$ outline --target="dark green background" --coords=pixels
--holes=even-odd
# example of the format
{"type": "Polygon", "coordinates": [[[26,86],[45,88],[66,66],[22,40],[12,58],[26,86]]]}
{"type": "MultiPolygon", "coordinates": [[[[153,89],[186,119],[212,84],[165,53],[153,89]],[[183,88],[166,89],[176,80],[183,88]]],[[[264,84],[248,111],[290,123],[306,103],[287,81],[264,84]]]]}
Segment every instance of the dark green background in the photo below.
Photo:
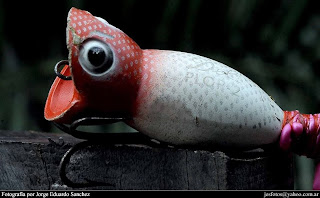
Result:
{"type": "MultiPolygon", "coordinates": [[[[314,0],[284,0],[280,1],[244,0],[170,0],[152,1],[148,0],[76,1],[18,1],[0,0],[0,130],[32,130],[48,132],[54,132],[59,131],[43,118],[43,109],[47,94],[54,79],[53,67],[57,61],[67,58],[68,53],[65,44],[65,33],[67,13],[72,6],[89,11],[94,15],[104,18],[110,23],[121,29],[136,41],[143,48],[167,49],[190,52],[209,57],[224,63],[234,68],[249,77],[273,97],[279,106],[286,110],[293,110],[297,109],[305,113],[313,113],[320,112],[320,1],[314,0]]],[[[313,175],[313,161],[296,156],[296,189],[310,189],[313,175]]],[[[127,130],[122,126],[116,126],[111,130],[127,130]]]]}

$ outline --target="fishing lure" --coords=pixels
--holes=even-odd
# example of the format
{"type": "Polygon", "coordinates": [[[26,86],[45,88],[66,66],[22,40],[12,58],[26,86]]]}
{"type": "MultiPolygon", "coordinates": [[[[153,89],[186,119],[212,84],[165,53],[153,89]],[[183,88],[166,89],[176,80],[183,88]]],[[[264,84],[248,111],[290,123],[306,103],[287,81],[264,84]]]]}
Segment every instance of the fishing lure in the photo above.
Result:
{"type": "MultiPolygon", "coordinates": [[[[189,53],[163,50],[143,50],[129,36],[100,17],[96,17],[87,12],[72,7],[68,14],[66,36],[69,53],[68,60],[58,62],[55,69],[57,76],[51,88],[46,102],[44,115],[46,119],[55,123],[64,131],[68,131],[77,136],[76,126],[87,124],[122,121],[149,137],[172,145],[218,147],[229,149],[249,149],[277,143],[285,151],[291,151],[314,158],[318,157],[320,152],[319,133],[320,114],[311,115],[298,113],[300,111],[283,111],[259,86],[237,71],[221,63],[211,59],[189,53]],[[66,128],[65,124],[69,124],[70,128],[66,128]],[[63,67],[60,73],[58,67],[63,67]]],[[[320,187],[320,183],[317,179],[320,173],[318,165],[314,182],[315,189],[320,187]]]]}

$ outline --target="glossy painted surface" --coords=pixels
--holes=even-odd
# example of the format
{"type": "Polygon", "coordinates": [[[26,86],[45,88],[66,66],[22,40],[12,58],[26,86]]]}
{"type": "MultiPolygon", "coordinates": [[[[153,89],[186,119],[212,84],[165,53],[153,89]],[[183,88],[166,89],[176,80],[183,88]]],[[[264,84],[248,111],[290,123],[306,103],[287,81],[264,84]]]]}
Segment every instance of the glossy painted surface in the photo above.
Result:
{"type": "MultiPolygon", "coordinates": [[[[249,79],[235,70],[219,62],[200,56],[188,53],[164,50],[142,50],[132,39],[119,29],[100,18],[92,15],[88,12],[73,8],[68,13],[67,38],[67,46],[69,50],[69,64],[61,71],[62,75],[72,75],[72,81],[63,80],[57,77],[51,88],[45,107],[45,118],[50,121],[69,124],[79,118],[90,116],[104,116],[109,117],[122,115],[132,117],[128,124],[139,131],[155,139],[177,145],[223,146],[233,149],[244,148],[253,148],[272,143],[279,143],[279,147],[285,151],[291,151],[314,158],[318,157],[320,152],[320,114],[301,114],[297,111],[283,111],[261,88],[249,79]],[[105,55],[106,59],[101,58],[105,55]]],[[[320,173],[319,165],[317,165],[314,189],[320,189],[319,177],[320,173]]]]}
{"type": "MultiPolygon", "coordinates": [[[[69,59],[72,76],[75,87],[79,94],[76,102],[81,108],[71,108],[70,103],[74,100],[61,100],[59,105],[47,105],[46,112],[50,112],[50,108],[62,108],[63,112],[55,109],[56,115],[45,116],[49,120],[65,123],[72,121],[75,115],[86,115],[86,111],[93,115],[98,115],[128,114],[134,118],[128,124],[139,131],[148,135],[153,138],[174,144],[192,145],[201,144],[243,147],[251,147],[275,142],[279,137],[282,125],[283,112],[265,92],[249,79],[235,70],[219,62],[200,56],[188,53],[162,50],[143,50],[129,37],[119,29],[111,25],[101,18],[95,17],[88,12],[72,8],[68,15],[67,38],[67,44],[69,51],[69,59]],[[81,49],[89,42],[103,42],[111,49],[113,57],[113,64],[107,71],[97,74],[90,73],[86,66],[80,64],[81,49]]],[[[60,92],[51,93],[52,97],[63,98],[60,92]]],[[[66,82],[59,82],[63,85],[66,82]]]]}
{"type": "Polygon", "coordinates": [[[188,53],[169,51],[148,50],[143,53],[142,71],[143,77],[141,83],[141,87],[135,103],[134,114],[134,121],[131,125],[141,131],[157,139],[176,144],[205,144],[229,146],[255,146],[275,142],[279,136],[282,126],[283,112],[265,92],[248,78],[231,68],[214,60],[188,53]]]}

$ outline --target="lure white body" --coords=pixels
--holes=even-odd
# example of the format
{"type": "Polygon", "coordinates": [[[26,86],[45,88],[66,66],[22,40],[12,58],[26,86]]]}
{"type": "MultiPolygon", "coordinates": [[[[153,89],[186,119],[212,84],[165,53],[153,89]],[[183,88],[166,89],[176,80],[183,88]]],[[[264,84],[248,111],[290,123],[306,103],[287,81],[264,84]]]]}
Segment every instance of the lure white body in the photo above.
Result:
{"type": "Polygon", "coordinates": [[[142,84],[146,81],[150,83],[148,87],[142,87],[140,91],[142,93],[136,98],[138,99],[136,113],[132,126],[138,130],[158,140],[180,145],[211,145],[229,147],[253,147],[276,142],[280,136],[284,114],[280,107],[257,85],[245,76],[233,69],[223,64],[205,57],[183,52],[150,50],[145,50],[143,54],[144,60],[144,65],[148,65],[143,71],[149,70],[143,79],[142,84]]]}

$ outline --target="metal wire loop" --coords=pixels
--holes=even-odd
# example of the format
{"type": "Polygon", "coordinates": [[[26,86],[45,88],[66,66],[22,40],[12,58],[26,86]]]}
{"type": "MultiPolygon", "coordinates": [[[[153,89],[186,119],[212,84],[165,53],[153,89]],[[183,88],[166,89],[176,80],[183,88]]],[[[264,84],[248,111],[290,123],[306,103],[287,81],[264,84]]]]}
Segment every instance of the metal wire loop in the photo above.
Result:
{"type": "MultiPolygon", "coordinates": [[[[61,124],[54,122],[53,123],[56,127],[72,136],[80,139],[87,140],[95,142],[100,142],[114,144],[143,144],[155,147],[159,146],[159,142],[154,142],[147,136],[139,132],[124,132],[124,133],[92,132],[77,130],[78,126],[100,125],[105,124],[110,124],[122,121],[129,120],[132,118],[126,117],[111,118],[103,117],[84,117],[86,118],[81,118],[75,121],[69,125],[61,124]]],[[[160,142],[163,146],[167,144],[160,142]]]]}
{"type": "Polygon", "coordinates": [[[61,130],[77,138],[87,140],[98,140],[106,134],[103,133],[99,133],[80,131],[76,129],[80,126],[98,125],[111,124],[116,122],[128,120],[130,118],[121,118],[123,117],[115,118],[93,117],[84,117],[86,118],[81,118],[76,120],[73,122],[68,126],[66,125],[53,122],[54,125],[61,130]]]}
{"type": "Polygon", "coordinates": [[[72,77],[70,76],[65,76],[61,74],[58,70],[61,66],[64,66],[69,64],[69,61],[67,60],[62,60],[60,61],[55,65],[54,70],[55,74],[60,78],[64,80],[72,80],[72,77]]]}
{"type": "Polygon", "coordinates": [[[78,119],[71,123],[69,126],[64,124],[60,124],[53,122],[59,129],[77,138],[88,140],[88,141],[81,142],[75,145],[67,151],[63,157],[60,162],[59,168],[59,172],[60,176],[62,182],[69,187],[76,188],[94,187],[103,186],[109,186],[114,188],[115,184],[90,180],[84,177],[85,182],[81,183],[75,182],[68,178],[66,170],[71,158],[73,154],[82,149],[86,149],[87,147],[99,144],[142,144],[151,146],[156,147],[160,144],[152,142],[150,138],[138,132],[136,133],[132,132],[120,133],[99,133],[82,131],[76,130],[80,126],[98,125],[105,124],[111,124],[117,122],[129,120],[132,118],[123,116],[124,117],[107,118],[109,117],[87,117],[78,119]]]}
{"type": "Polygon", "coordinates": [[[86,142],[81,142],[77,144],[76,144],[67,151],[62,158],[59,165],[59,174],[62,182],[69,187],[76,188],[94,187],[101,186],[110,186],[115,187],[115,184],[107,183],[105,182],[93,181],[85,178],[83,179],[87,181],[83,183],[74,182],[67,177],[66,169],[68,164],[69,163],[72,156],[75,152],[80,151],[80,150],[90,146],[91,145],[95,145],[91,142],[85,141],[86,142]]]}

